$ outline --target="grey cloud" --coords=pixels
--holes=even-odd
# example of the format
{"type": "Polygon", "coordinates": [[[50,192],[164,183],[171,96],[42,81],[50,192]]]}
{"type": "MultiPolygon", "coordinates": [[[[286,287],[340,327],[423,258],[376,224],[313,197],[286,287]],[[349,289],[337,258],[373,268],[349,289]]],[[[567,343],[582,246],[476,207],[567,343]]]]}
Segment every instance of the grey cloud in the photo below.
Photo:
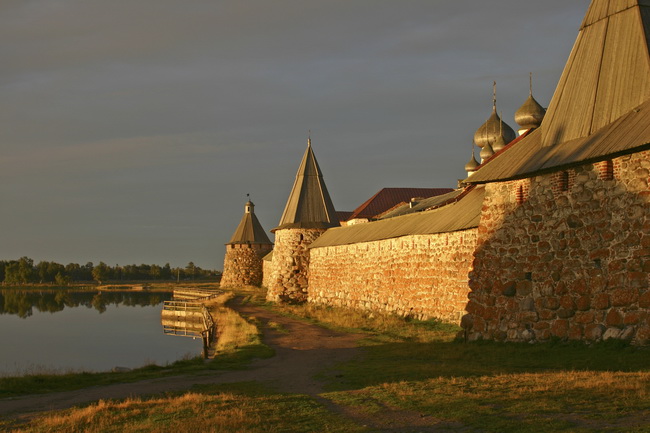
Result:
{"type": "Polygon", "coordinates": [[[220,269],[224,245],[240,218],[246,193],[252,192],[259,218],[268,230],[278,221],[304,147],[308,129],[336,207],[350,210],[384,186],[453,186],[468,158],[472,134],[491,112],[491,80],[499,80],[499,106],[508,120],[527,95],[529,70],[535,72],[535,92],[540,102],[547,105],[589,1],[475,0],[329,0],[325,1],[267,0],[6,0],[0,3],[0,170],[0,225],[14,228],[0,235],[0,259],[30,254],[34,259],[121,262],[188,262],[220,269]]]}

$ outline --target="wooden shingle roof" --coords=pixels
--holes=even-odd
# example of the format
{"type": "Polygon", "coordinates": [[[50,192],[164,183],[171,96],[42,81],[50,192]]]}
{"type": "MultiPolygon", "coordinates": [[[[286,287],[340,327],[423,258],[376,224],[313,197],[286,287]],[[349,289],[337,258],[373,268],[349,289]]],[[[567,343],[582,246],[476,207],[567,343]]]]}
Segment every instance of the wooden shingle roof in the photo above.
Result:
{"type": "Polygon", "coordinates": [[[483,185],[470,188],[462,198],[445,206],[433,210],[420,212],[366,223],[334,228],[328,230],[311,244],[309,248],[314,248],[344,245],[389,239],[412,235],[444,233],[459,231],[477,227],[479,223],[481,210],[483,203],[484,189],[483,185]]]}
{"type": "Polygon", "coordinates": [[[249,201],[246,205],[244,214],[236,230],[230,240],[226,245],[237,244],[272,244],[262,226],[254,213],[254,207],[253,203],[249,201]]]}
{"type": "Polygon", "coordinates": [[[591,160],[603,159],[607,156],[629,151],[650,143],[650,134],[643,123],[648,121],[648,101],[650,97],[650,55],[648,42],[650,38],[650,0],[592,0],[572,51],[540,128],[512,145],[485,164],[466,181],[471,183],[511,179],[533,175],[538,171],[591,160]]]}
{"type": "Polygon", "coordinates": [[[308,145],[303,157],[292,189],[279,224],[273,231],[290,228],[327,228],[339,225],[339,220],[324,182],[322,173],[315,157],[311,144],[311,140],[308,140],[308,145]]]}
{"type": "Polygon", "coordinates": [[[647,6],[640,6],[639,3],[650,5],[647,0],[593,0],[542,124],[542,138],[544,146],[554,146],[573,139],[587,136],[607,125],[650,98],[650,59],[648,49],[650,10],[647,6]]]}

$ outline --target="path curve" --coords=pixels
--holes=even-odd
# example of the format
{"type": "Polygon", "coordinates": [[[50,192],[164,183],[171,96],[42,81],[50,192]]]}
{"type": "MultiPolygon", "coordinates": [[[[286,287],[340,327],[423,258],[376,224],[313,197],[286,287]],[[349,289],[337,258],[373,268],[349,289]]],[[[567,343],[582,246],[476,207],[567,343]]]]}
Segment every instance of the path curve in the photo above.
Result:
{"type": "Polygon", "coordinates": [[[194,376],[177,376],[126,383],[86,388],[78,390],[0,399],[0,417],[21,420],[25,420],[46,411],[67,409],[74,406],[86,404],[103,399],[116,399],[157,394],[172,391],[183,391],[197,384],[213,384],[255,381],[276,387],[279,391],[317,396],[322,390],[322,383],[313,377],[318,373],[337,364],[349,361],[361,354],[357,344],[362,335],[340,333],[315,325],[281,315],[257,306],[235,302],[229,306],[244,316],[254,317],[262,323],[263,341],[275,350],[276,354],[272,358],[253,361],[247,370],[237,371],[216,371],[194,376]],[[268,327],[269,321],[282,326],[268,327]]]}

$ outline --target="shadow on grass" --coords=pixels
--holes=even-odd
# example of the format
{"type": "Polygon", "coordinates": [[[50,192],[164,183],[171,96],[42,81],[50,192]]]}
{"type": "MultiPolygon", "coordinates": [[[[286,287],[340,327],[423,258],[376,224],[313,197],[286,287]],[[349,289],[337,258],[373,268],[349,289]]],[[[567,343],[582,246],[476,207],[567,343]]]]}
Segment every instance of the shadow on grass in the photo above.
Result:
{"type": "Polygon", "coordinates": [[[399,342],[372,344],[372,340],[364,350],[363,359],[337,366],[337,378],[329,383],[328,390],[350,390],[399,381],[415,381],[443,377],[471,377],[526,373],[577,371],[648,372],[650,368],[648,361],[649,349],[624,345],[619,342],[606,342],[587,346],[582,343],[554,342],[534,345],[519,343],[476,342],[471,343],[455,342],[399,342]]]}

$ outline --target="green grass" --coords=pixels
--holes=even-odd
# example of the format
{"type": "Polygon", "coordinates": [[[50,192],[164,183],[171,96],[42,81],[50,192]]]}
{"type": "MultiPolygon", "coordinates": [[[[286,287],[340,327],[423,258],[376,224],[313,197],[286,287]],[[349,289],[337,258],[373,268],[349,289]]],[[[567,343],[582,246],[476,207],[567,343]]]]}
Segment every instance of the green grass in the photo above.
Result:
{"type": "Polygon", "coordinates": [[[650,349],[613,341],[589,345],[578,342],[567,343],[558,341],[537,345],[487,342],[464,343],[455,339],[457,327],[436,321],[414,321],[392,316],[313,306],[269,307],[336,329],[364,334],[363,353],[357,360],[335,367],[337,374],[320,377],[337,377],[326,384],[329,391],[325,396],[343,407],[352,408],[368,418],[379,417],[392,407],[398,411],[415,412],[450,427],[491,432],[581,432],[593,431],[614,432],[650,432],[650,349]]]}
{"type": "Polygon", "coordinates": [[[180,375],[205,373],[207,371],[242,369],[254,359],[273,357],[274,351],[266,345],[253,344],[248,346],[238,347],[235,351],[221,353],[218,357],[212,360],[206,361],[201,357],[179,360],[167,366],[150,365],[127,372],[121,373],[106,372],[100,373],[91,373],[87,372],[66,374],[34,374],[25,376],[0,378],[0,398],[11,397],[30,394],[75,390],[93,386],[109,385],[119,383],[127,383],[156,378],[180,375]]]}
{"type": "Polygon", "coordinates": [[[303,432],[360,433],[368,430],[351,421],[330,412],[312,398],[304,395],[280,394],[251,383],[202,386],[190,392],[149,399],[130,399],[120,402],[108,402],[102,401],[84,408],[71,409],[41,418],[20,430],[24,432],[68,432],[72,431],[129,433],[150,431],[179,433],[190,432],[241,432],[260,433],[277,432],[298,433],[303,432]]]}
{"type": "Polygon", "coordinates": [[[529,345],[525,344],[483,342],[479,343],[467,343],[435,341],[428,343],[384,343],[376,342],[365,347],[362,361],[350,363],[337,367],[343,376],[337,382],[329,385],[330,390],[357,389],[389,382],[408,380],[422,380],[434,377],[470,377],[505,374],[568,371],[595,371],[650,372],[650,351],[645,348],[628,347],[624,348],[614,348],[605,344],[590,346],[571,344],[564,345],[552,344],[529,345]]]}
{"type": "Polygon", "coordinates": [[[366,388],[356,392],[331,393],[326,396],[340,404],[356,407],[369,415],[375,414],[386,405],[419,412],[434,417],[485,431],[500,432],[623,431],[650,431],[647,419],[650,403],[648,392],[650,388],[650,376],[646,373],[576,372],[559,372],[553,373],[519,374],[472,377],[445,377],[409,382],[394,382],[366,388]]]}
{"type": "MultiPolygon", "coordinates": [[[[332,328],[364,335],[359,359],[335,367],[336,373],[321,374],[320,378],[328,380],[323,397],[338,406],[340,410],[332,411],[310,396],[277,393],[253,383],[195,387],[190,393],[168,395],[150,400],[130,400],[114,403],[104,402],[89,408],[61,412],[34,422],[25,431],[73,431],[80,426],[89,427],[86,431],[141,431],[316,432],[374,432],[390,425],[405,431],[421,431],[422,422],[443,431],[524,432],[650,432],[650,349],[634,347],[618,342],[592,344],[554,342],[538,345],[484,342],[465,343],[454,340],[458,327],[437,321],[420,321],[351,310],[308,306],[275,306],[266,304],[259,292],[250,290],[238,294],[248,301],[278,312],[332,328]]],[[[238,368],[255,357],[269,356],[268,348],[256,344],[240,347],[219,360],[223,368],[238,368]]],[[[173,368],[198,373],[214,365],[186,359],[173,368]]],[[[168,374],[165,370],[149,367],[153,374],[168,374]]]]}

